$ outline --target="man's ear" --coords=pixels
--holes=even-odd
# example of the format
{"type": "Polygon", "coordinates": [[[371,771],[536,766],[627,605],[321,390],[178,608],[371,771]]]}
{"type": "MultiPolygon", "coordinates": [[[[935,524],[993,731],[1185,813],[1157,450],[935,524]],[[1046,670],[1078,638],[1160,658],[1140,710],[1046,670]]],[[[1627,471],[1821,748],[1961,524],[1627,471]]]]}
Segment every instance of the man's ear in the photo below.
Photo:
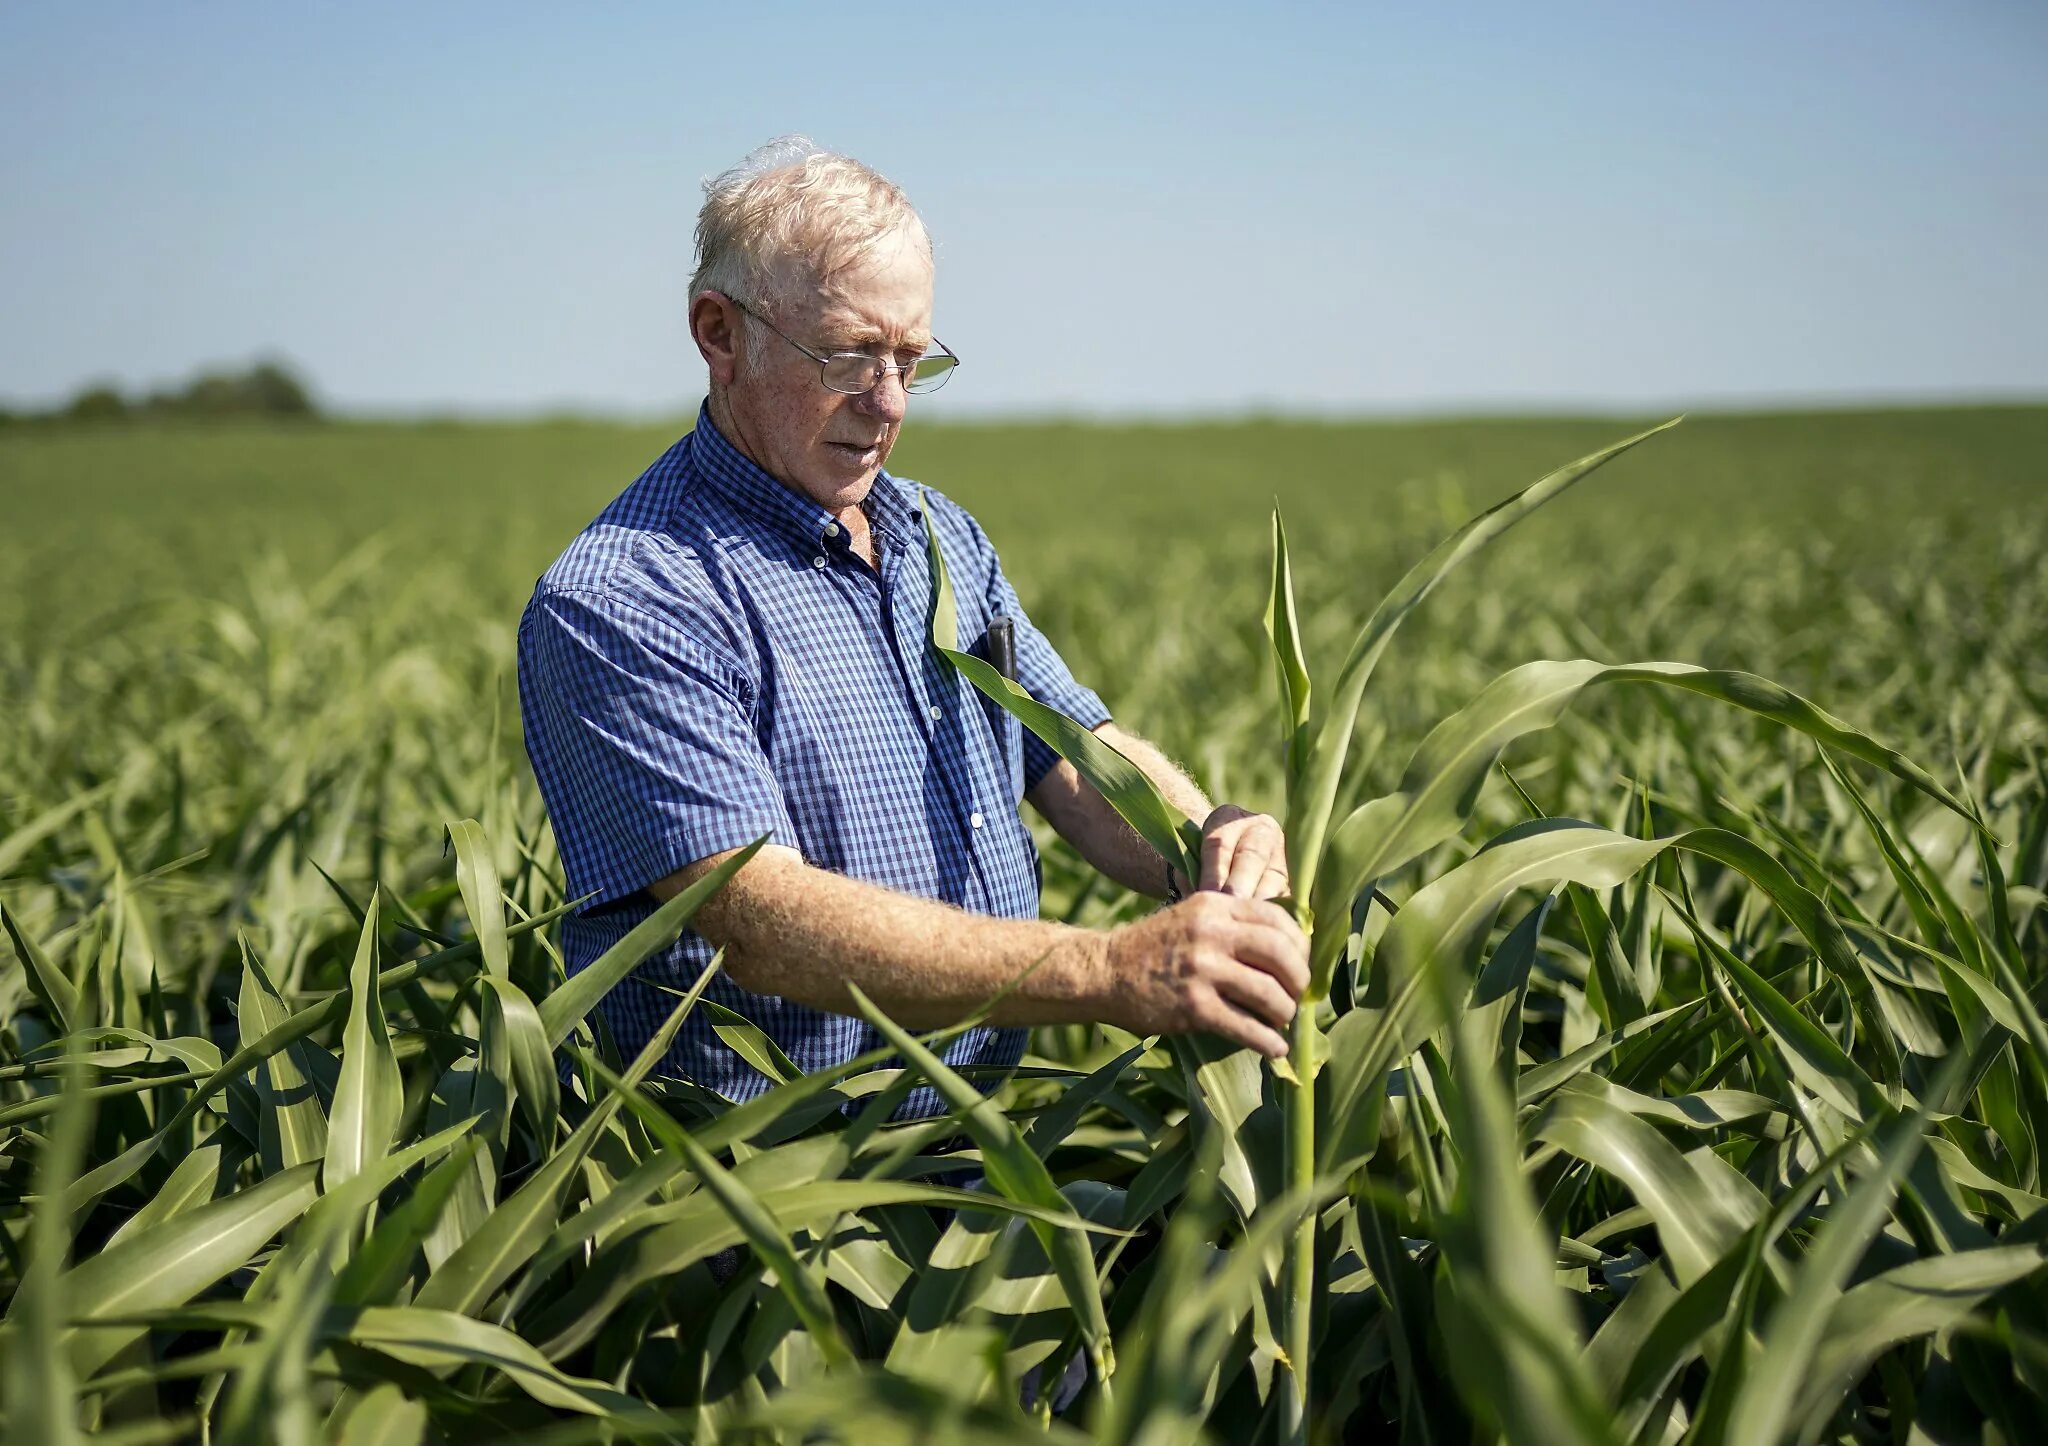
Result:
{"type": "Polygon", "coordinates": [[[741,314],[735,304],[721,292],[706,289],[691,300],[689,321],[692,337],[707,366],[711,382],[721,387],[731,386],[738,371],[737,345],[741,314]]]}

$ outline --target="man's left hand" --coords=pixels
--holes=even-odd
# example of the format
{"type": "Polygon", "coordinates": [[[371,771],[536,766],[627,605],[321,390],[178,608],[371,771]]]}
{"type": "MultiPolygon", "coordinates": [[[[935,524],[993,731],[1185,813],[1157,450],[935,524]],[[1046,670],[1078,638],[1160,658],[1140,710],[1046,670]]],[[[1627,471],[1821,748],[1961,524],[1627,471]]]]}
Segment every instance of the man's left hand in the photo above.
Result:
{"type": "Polygon", "coordinates": [[[1230,803],[1216,807],[1203,824],[1200,888],[1263,901],[1285,896],[1290,889],[1284,836],[1279,822],[1269,815],[1254,813],[1230,803]]]}

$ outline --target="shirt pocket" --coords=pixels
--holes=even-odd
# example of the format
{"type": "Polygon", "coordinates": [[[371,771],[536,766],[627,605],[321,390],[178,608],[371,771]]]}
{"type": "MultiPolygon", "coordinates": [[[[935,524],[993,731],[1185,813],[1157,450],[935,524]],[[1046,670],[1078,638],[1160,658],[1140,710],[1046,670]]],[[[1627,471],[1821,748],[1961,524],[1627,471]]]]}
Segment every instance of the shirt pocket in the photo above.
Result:
{"type": "Polygon", "coordinates": [[[1022,723],[993,700],[984,695],[979,699],[982,711],[989,724],[997,760],[1007,781],[1009,795],[1014,801],[1022,799],[1023,789],[1022,723]]]}
{"type": "MultiPolygon", "coordinates": [[[[963,679],[963,684],[973,692],[987,728],[986,738],[995,761],[1006,781],[1009,795],[1014,801],[1022,798],[1022,724],[997,701],[963,679]]],[[[984,607],[975,606],[971,617],[968,603],[962,601],[960,617],[960,636],[971,641],[965,650],[972,656],[994,667],[989,646],[988,625],[991,620],[984,607]]]]}

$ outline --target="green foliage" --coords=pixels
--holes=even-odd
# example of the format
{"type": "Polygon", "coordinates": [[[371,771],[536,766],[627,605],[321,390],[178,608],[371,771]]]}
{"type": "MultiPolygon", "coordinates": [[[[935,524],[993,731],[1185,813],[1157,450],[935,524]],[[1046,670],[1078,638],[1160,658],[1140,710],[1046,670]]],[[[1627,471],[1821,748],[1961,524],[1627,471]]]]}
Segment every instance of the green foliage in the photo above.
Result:
{"type": "Polygon", "coordinates": [[[82,390],[56,414],[66,421],[89,423],[126,420],[130,411],[129,404],[116,388],[105,384],[96,384],[82,390]]]}
{"type": "MultiPolygon", "coordinates": [[[[658,439],[582,428],[89,433],[10,429],[0,459],[32,557],[0,608],[0,1433],[11,1439],[759,1439],[1407,1439],[2027,1439],[2048,1408],[2043,974],[2048,972],[2048,555],[2020,485],[2039,481],[2043,414],[1697,421],[1625,458],[1445,577],[1381,659],[1368,603],[1489,496],[1625,429],[1570,423],[1208,429],[939,429],[907,463],[982,516],[1038,620],[1128,725],[1179,752],[1213,795],[1328,823],[1303,911],[1328,988],[1279,1075],[1209,1042],[1054,1029],[990,1100],[888,1020],[889,1049],[726,1109],[614,1053],[591,1006],[724,881],[707,879],[571,982],[549,927],[569,901],[520,750],[507,680],[511,621],[537,567],[658,439]],[[1048,1433],[1024,1404],[1080,1357],[1090,1384],[1048,1433]],[[955,1109],[949,1122],[894,1122],[894,1104],[929,1079],[955,1109]],[[1343,660],[1378,660],[1353,722],[1343,660]],[[1022,456],[1048,474],[1035,493],[1008,483],[1022,456]],[[1288,534],[1264,505],[1277,473],[1288,534]]],[[[1048,846],[1047,911],[1102,926],[1144,909],[1048,846]]],[[[780,1070],[758,1030],[724,1014],[715,1027],[780,1070]]]]}
{"type": "Polygon", "coordinates": [[[0,410],[0,425],[20,421],[64,422],[92,425],[135,421],[312,418],[319,411],[305,384],[287,367],[276,361],[258,361],[243,370],[204,371],[182,386],[162,389],[130,399],[111,383],[98,382],[81,389],[68,403],[47,413],[10,414],[0,410]]]}
{"type": "Polygon", "coordinates": [[[277,362],[263,361],[238,372],[204,372],[182,388],[154,393],[140,405],[143,412],[197,418],[242,417],[311,417],[316,411],[309,391],[291,371],[277,362]]]}

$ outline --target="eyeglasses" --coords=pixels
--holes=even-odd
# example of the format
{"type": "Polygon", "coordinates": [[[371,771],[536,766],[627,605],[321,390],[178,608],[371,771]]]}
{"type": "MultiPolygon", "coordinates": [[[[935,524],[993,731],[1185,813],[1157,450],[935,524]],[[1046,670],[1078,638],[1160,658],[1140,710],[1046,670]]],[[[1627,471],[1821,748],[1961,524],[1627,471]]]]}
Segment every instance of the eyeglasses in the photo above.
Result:
{"type": "Polygon", "coordinates": [[[893,373],[900,375],[906,392],[925,393],[937,390],[948,379],[960,360],[934,337],[932,350],[904,365],[861,352],[817,353],[783,332],[758,311],[735,298],[729,298],[736,307],[759,322],[808,357],[820,364],[822,382],[829,390],[848,395],[864,395],[878,385],[884,376],[893,373]]]}

